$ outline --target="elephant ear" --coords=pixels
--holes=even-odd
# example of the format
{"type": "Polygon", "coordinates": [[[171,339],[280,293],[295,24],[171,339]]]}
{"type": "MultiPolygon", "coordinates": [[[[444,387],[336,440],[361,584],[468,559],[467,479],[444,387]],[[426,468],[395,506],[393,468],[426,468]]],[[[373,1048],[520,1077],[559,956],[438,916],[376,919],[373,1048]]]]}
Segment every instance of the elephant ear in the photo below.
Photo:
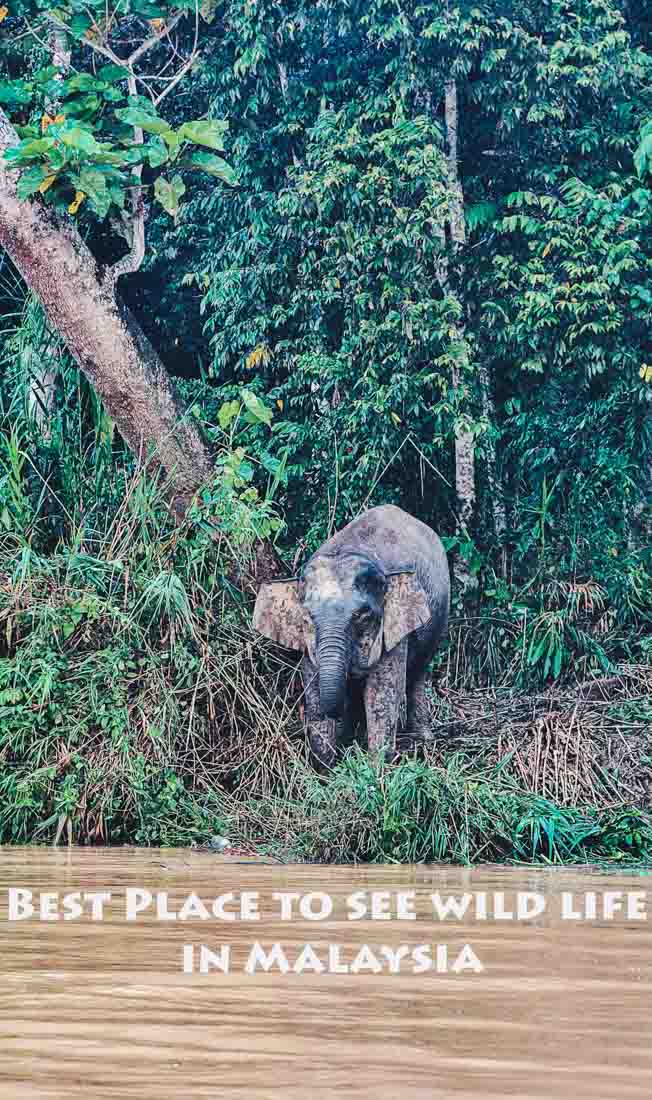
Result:
{"type": "Polygon", "coordinates": [[[283,581],[263,584],[258,592],[253,617],[253,627],[268,638],[289,649],[302,650],[305,644],[304,634],[305,620],[305,612],[298,595],[298,581],[283,581]]]}
{"type": "Polygon", "coordinates": [[[390,651],[408,634],[425,625],[432,618],[426,595],[414,572],[405,571],[390,575],[384,601],[384,639],[386,651],[390,651]]]}

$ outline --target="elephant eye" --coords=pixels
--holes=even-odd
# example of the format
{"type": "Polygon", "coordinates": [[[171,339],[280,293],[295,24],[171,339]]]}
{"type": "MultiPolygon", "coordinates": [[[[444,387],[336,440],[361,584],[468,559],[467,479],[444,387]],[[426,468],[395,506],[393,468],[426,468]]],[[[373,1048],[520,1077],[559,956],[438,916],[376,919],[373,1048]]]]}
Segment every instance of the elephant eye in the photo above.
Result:
{"type": "Polygon", "coordinates": [[[363,606],[356,610],[353,615],[353,619],[356,625],[367,625],[371,620],[373,616],[372,613],[372,609],[368,606],[363,606]]]}

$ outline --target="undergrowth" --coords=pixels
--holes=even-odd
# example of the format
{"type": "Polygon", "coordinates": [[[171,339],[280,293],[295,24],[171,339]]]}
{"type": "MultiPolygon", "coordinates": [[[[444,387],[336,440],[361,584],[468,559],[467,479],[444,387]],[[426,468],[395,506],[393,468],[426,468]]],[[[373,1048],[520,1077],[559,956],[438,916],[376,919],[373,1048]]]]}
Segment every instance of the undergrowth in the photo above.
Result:
{"type": "Polygon", "coordinates": [[[633,807],[560,806],[550,800],[523,789],[503,775],[500,767],[482,770],[459,754],[450,755],[444,768],[410,758],[396,766],[378,770],[365,755],[356,750],[346,757],[325,784],[313,779],[306,783],[305,801],[286,810],[279,806],[277,811],[289,834],[291,850],[301,858],[329,862],[353,862],[412,863],[446,861],[460,863],[530,861],[564,863],[604,861],[644,861],[652,857],[652,816],[642,809],[633,807]]]}
{"type": "Polygon", "coordinates": [[[562,677],[535,691],[519,687],[528,670],[528,648],[522,634],[516,646],[495,650],[490,690],[476,665],[478,622],[455,624],[450,645],[439,660],[438,683],[432,699],[435,743],[424,758],[408,751],[400,763],[377,770],[362,751],[353,751],[325,778],[315,775],[308,762],[301,721],[302,687],[296,663],[249,630],[252,549],[273,513],[267,502],[245,498],[246,483],[206,496],[179,527],[172,522],[156,484],[124,471],[122,497],[114,508],[71,515],[64,533],[53,542],[48,526],[50,518],[24,476],[25,452],[8,436],[2,461],[15,499],[0,545],[0,842],[134,843],[148,845],[203,845],[216,836],[281,858],[333,862],[644,861],[652,857],[652,754],[646,749],[652,705],[652,668],[646,662],[587,666],[588,689],[562,677]]]}
{"type": "Polygon", "coordinates": [[[16,383],[24,356],[19,346],[5,377],[6,418],[0,437],[0,843],[73,842],[85,844],[203,845],[217,837],[286,859],[340,861],[644,861],[652,858],[652,750],[649,733],[652,712],[651,612],[649,554],[632,552],[620,562],[621,594],[587,577],[556,581],[544,567],[521,586],[487,574],[476,613],[453,619],[448,646],[438,656],[432,700],[434,746],[417,755],[409,746],[400,763],[377,770],[363,753],[354,749],[327,778],[315,775],[307,759],[301,718],[302,688],[296,660],[253,634],[248,624],[256,579],[255,548],[280,530],[273,497],[285,471],[264,448],[271,412],[250,393],[229,402],[205,428],[218,451],[216,477],[180,524],[174,522],[164,502],[164,486],[145,473],[135,473],[105,414],[78,374],[59,359],[58,405],[45,422],[21,405],[29,388],[16,383]]]}

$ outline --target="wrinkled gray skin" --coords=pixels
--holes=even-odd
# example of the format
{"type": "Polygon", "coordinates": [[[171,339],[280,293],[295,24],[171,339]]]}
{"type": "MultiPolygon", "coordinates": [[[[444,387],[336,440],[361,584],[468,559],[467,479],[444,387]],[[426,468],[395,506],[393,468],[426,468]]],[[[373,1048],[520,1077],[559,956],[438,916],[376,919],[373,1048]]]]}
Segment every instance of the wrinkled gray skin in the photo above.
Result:
{"type": "Polygon", "coordinates": [[[426,668],[446,631],[450,594],[449,571],[445,552],[437,535],[426,525],[395,506],[385,505],[369,510],[326,542],[307,563],[297,586],[297,614],[306,616],[303,629],[305,709],[312,753],[318,762],[328,766],[334,762],[338,740],[347,733],[357,698],[362,697],[366,716],[369,751],[393,753],[399,724],[415,739],[427,739],[430,731],[423,685],[426,668]]]}

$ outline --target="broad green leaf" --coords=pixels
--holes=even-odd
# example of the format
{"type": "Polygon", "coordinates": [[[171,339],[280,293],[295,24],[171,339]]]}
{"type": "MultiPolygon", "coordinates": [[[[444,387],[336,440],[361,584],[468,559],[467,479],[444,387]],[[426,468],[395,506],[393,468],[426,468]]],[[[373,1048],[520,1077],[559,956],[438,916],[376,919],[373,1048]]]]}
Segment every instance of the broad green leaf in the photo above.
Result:
{"type": "Polygon", "coordinates": [[[151,100],[147,96],[136,94],[127,96],[127,105],[130,107],[137,107],[141,109],[147,114],[153,117],[157,117],[156,109],[151,100]]]}
{"type": "Polygon", "coordinates": [[[100,219],[105,217],[111,204],[111,198],[107,186],[107,181],[103,173],[98,168],[84,167],[80,173],[70,177],[77,191],[85,193],[100,219]]]}
{"type": "Polygon", "coordinates": [[[62,85],[63,94],[67,95],[72,92],[87,92],[96,90],[101,81],[90,74],[82,72],[64,81],[62,85]]]}
{"type": "Polygon", "coordinates": [[[88,15],[79,13],[73,16],[68,25],[71,34],[77,38],[83,38],[91,27],[92,26],[92,22],[88,15]]]}
{"type": "Polygon", "coordinates": [[[176,155],[180,147],[181,141],[180,132],[174,130],[170,128],[170,129],[160,135],[169,147],[170,151],[176,155]]]}
{"type": "Polygon", "coordinates": [[[218,412],[218,423],[222,429],[227,429],[237,416],[241,407],[240,401],[234,400],[223,403],[218,412]]]}
{"type": "Polygon", "coordinates": [[[637,149],[634,154],[634,164],[639,178],[643,178],[652,166],[652,124],[648,124],[642,131],[642,139],[637,149]]]}
{"type": "Polygon", "coordinates": [[[112,203],[120,210],[124,209],[125,205],[125,192],[122,187],[118,187],[111,183],[109,183],[108,188],[112,203]]]}
{"type": "Polygon", "coordinates": [[[66,107],[68,114],[72,113],[81,114],[82,112],[88,116],[94,113],[100,105],[101,101],[98,95],[90,94],[77,101],[76,100],[72,108],[67,101],[66,107]]]}
{"type": "Polygon", "coordinates": [[[60,141],[65,145],[77,151],[90,154],[100,151],[100,147],[91,133],[87,130],[78,125],[67,122],[61,125],[51,127],[50,132],[55,139],[60,141]]]}
{"type": "Polygon", "coordinates": [[[241,394],[244,403],[247,409],[248,415],[244,416],[248,422],[253,423],[257,422],[269,425],[272,419],[272,410],[265,406],[261,400],[252,392],[244,389],[241,394]]]}
{"type": "Polygon", "coordinates": [[[185,185],[181,177],[177,175],[169,181],[163,177],[159,177],[156,181],[154,187],[155,196],[169,215],[176,217],[179,207],[179,200],[185,192],[185,185]]]}
{"type": "Polygon", "coordinates": [[[224,151],[223,137],[228,127],[227,121],[207,121],[185,122],[179,129],[180,136],[195,144],[199,144],[218,151],[224,151]]]}
{"type": "Polygon", "coordinates": [[[159,167],[167,162],[169,158],[169,153],[168,148],[163,140],[158,135],[146,144],[146,157],[151,168],[155,168],[159,167]]]}
{"type": "Polygon", "coordinates": [[[45,83],[58,75],[58,69],[53,65],[47,65],[42,68],[37,70],[33,75],[34,80],[39,83],[45,83]]]}
{"type": "Polygon", "coordinates": [[[196,151],[191,154],[187,161],[184,159],[183,166],[198,170],[201,170],[221,180],[230,186],[235,186],[238,182],[236,174],[229,164],[222,158],[213,154],[207,153],[200,151],[196,151]]]}
{"type": "Polygon", "coordinates": [[[127,74],[126,69],[113,63],[109,63],[101,67],[98,72],[98,76],[101,80],[109,83],[113,83],[127,78],[127,74]]]}
{"type": "Polygon", "coordinates": [[[147,146],[143,145],[134,145],[122,151],[122,159],[124,164],[133,165],[145,163],[147,146]]]}
{"type": "Polygon", "coordinates": [[[43,165],[36,165],[23,172],[18,180],[16,189],[19,200],[23,201],[38,191],[46,176],[46,172],[43,165]]]}
{"type": "Polygon", "coordinates": [[[33,86],[22,80],[17,80],[13,81],[0,81],[0,105],[8,107],[15,107],[29,103],[32,97],[33,91],[33,86]]]}
{"type": "Polygon", "coordinates": [[[114,111],[116,118],[125,123],[136,127],[140,127],[144,132],[160,135],[171,129],[168,123],[163,120],[136,107],[128,107],[114,111]]]}
{"type": "Polygon", "coordinates": [[[165,6],[151,2],[151,0],[131,0],[131,6],[134,12],[147,19],[156,19],[158,18],[165,19],[168,14],[168,11],[165,6]]]}
{"type": "Polygon", "coordinates": [[[50,138],[40,138],[36,139],[30,139],[21,141],[18,145],[13,146],[6,150],[5,159],[10,162],[17,165],[28,162],[32,158],[41,156],[49,153],[54,147],[54,141],[50,138]]]}
{"type": "Polygon", "coordinates": [[[130,163],[129,157],[131,150],[120,151],[107,147],[109,143],[101,143],[101,147],[93,155],[93,160],[95,163],[118,166],[122,166],[130,163]]]}

